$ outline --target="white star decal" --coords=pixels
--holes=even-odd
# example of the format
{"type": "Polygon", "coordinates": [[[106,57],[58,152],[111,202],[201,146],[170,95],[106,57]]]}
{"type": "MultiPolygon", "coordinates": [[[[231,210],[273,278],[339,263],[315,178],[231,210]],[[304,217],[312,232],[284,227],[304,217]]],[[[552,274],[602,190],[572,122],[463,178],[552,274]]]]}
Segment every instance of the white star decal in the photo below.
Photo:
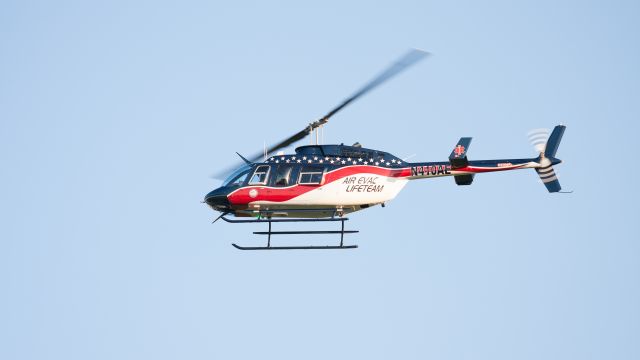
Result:
{"type": "Polygon", "coordinates": [[[389,166],[390,164],[391,163],[387,162],[386,165],[389,166]]]}
{"type": "Polygon", "coordinates": [[[325,157],[324,160],[327,161],[329,160],[329,157],[325,157]]]}
{"type": "Polygon", "coordinates": [[[347,161],[351,161],[353,160],[349,157],[348,159],[347,157],[347,161]]]}
{"type": "Polygon", "coordinates": [[[375,162],[375,165],[378,166],[379,164],[379,162],[375,162]]]}
{"type": "Polygon", "coordinates": [[[320,158],[319,163],[323,163],[323,160],[321,159],[320,158]]]}
{"type": "Polygon", "coordinates": [[[353,161],[353,165],[356,165],[357,163],[357,161],[353,161]]]}
{"type": "Polygon", "coordinates": [[[375,161],[373,159],[369,159],[369,162],[373,163],[375,161]]]}
{"type": "Polygon", "coordinates": [[[362,162],[363,160],[364,159],[360,158],[359,157],[358,162],[362,162]]]}
{"type": "Polygon", "coordinates": [[[289,163],[291,161],[288,159],[287,158],[286,163],[289,163]]]}
{"type": "Polygon", "coordinates": [[[347,163],[343,160],[343,161],[340,162],[343,164],[347,163]]]}
{"type": "Polygon", "coordinates": [[[369,163],[366,161],[365,160],[364,165],[367,165],[369,163]]]}
{"type": "Polygon", "coordinates": [[[308,163],[312,163],[312,160],[308,160],[308,163]]]}
{"type": "Polygon", "coordinates": [[[294,156],[290,158],[293,160],[294,160],[297,158],[294,156]]]}
{"type": "Polygon", "coordinates": [[[331,160],[330,163],[333,164],[334,164],[334,160],[331,160]]]}
{"type": "Polygon", "coordinates": [[[279,160],[275,160],[275,163],[279,163],[279,160]]]}
{"type": "Polygon", "coordinates": [[[339,161],[342,159],[339,157],[338,157],[335,159],[339,161]]]}
{"type": "Polygon", "coordinates": [[[319,159],[316,157],[315,157],[312,159],[316,161],[319,159]]]}
{"type": "Polygon", "coordinates": [[[281,157],[280,160],[285,160],[285,157],[281,157]]]}
{"type": "Polygon", "coordinates": [[[305,156],[301,159],[303,160],[307,160],[306,156],[305,156]]]}
{"type": "Polygon", "coordinates": [[[396,160],[394,159],[392,159],[392,163],[396,163],[396,160]]]}
{"type": "Polygon", "coordinates": [[[301,163],[301,160],[299,159],[295,161],[298,163],[301,163]]]}

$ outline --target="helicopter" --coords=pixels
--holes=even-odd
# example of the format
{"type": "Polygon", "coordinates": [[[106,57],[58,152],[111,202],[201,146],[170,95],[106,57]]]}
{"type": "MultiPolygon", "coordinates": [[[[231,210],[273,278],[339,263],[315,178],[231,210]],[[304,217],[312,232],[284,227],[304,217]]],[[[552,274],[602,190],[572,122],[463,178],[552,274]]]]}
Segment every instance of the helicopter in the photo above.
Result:
{"type": "Polygon", "coordinates": [[[534,169],[550,194],[562,191],[553,167],[563,162],[555,156],[566,127],[562,125],[556,126],[551,133],[541,130],[529,134],[538,155],[534,158],[499,159],[491,160],[468,160],[467,153],[472,137],[461,137],[445,162],[410,162],[384,151],[365,148],[358,143],[351,145],[320,145],[321,130],[331,117],[359,98],[430,54],[421,50],[412,49],[320,119],[311,123],[302,130],[248,159],[237,153],[243,163],[233,171],[225,170],[221,174],[230,173],[219,187],[206,194],[204,201],[212,209],[221,213],[213,222],[221,219],[228,223],[268,223],[268,230],[252,233],[267,236],[267,246],[243,246],[231,243],[238,250],[302,250],[325,249],[353,249],[359,246],[344,244],[344,235],[358,233],[358,230],[345,230],[345,215],[379,205],[384,207],[387,202],[395,198],[409,181],[452,176],[456,184],[462,186],[472,185],[475,174],[524,169],[534,169]],[[271,246],[271,235],[308,235],[313,234],[340,234],[340,245],[308,246],[271,246]],[[340,222],[340,230],[302,231],[274,231],[271,225],[275,223],[302,223],[307,222],[340,222]],[[285,154],[280,150],[312,134],[316,137],[315,144],[296,147],[294,154],[285,154]]]}

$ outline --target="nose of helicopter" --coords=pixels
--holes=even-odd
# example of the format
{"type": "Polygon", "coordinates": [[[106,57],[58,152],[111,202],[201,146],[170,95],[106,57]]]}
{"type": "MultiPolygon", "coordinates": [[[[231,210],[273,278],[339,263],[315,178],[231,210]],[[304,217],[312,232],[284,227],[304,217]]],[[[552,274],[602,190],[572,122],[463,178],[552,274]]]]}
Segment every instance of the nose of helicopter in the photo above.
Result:
{"type": "Polygon", "coordinates": [[[228,190],[224,188],[219,188],[212,191],[207,194],[204,199],[207,204],[216,210],[223,211],[229,209],[230,204],[227,197],[228,193],[228,190]]]}

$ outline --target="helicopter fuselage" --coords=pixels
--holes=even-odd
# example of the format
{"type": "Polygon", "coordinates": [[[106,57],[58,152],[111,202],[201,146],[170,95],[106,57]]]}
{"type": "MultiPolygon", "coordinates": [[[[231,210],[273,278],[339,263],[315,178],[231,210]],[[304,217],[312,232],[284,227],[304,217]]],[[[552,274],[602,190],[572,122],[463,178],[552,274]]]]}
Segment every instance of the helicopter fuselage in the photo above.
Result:
{"type": "Polygon", "coordinates": [[[411,163],[382,151],[342,145],[315,145],[298,147],[295,154],[271,156],[262,163],[248,165],[236,172],[219,188],[206,195],[205,200],[213,209],[238,216],[253,216],[266,210],[274,217],[303,217],[319,218],[345,214],[388,202],[396,197],[410,180],[454,176],[458,185],[470,185],[476,173],[511,170],[541,167],[539,158],[466,161],[466,150],[470,137],[465,146],[457,145],[448,161],[411,163]]]}
{"type": "Polygon", "coordinates": [[[345,214],[378,205],[394,199],[410,180],[452,176],[457,185],[471,185],[476,174],[480,173],[533,168],[549,193],[561,192],[561,186],[552,166],[561,162],[555,155],[565,129],[563,125],[556,126],[550,135],[542,128],[530,133],[529,137],[539,155],[535,158],[469,161],[466,154],[471,141],[470,137],[461,138],[452,151],[447,161],[410,163],[383,151],[362,148],[357,142],[354,146],[334,145],[319,145],[323,128],[333,116],[355,101],[430,54],[418,49],[412,49],[320,118],[272,146],[264,148],[263,153],[277,153],[260,163],[255,163],[264,156],[258,154],[247,159],[238,154],[246,164],[231,174],[220,187],[207,194],[204,201],[212,208],[223,213],[212,222],[221,219],[229,223],[268,223],[268,231],[258,231],[253,234],[267,236],[267,246],[250,247],[233,244],[236,248],[243,250],[341,249],[354,248],[358,245],[343,245],[344,234],[357,234],[358,230],[345,230],[345,214]],[[287,245],[271,247],[271,235],[308,235],[312,234],[340,234],[340,245],[312,246],[287,245]],[[340,222],[340,230],[273,231],[272,223],[340,222]],[[315,133],[316,145],[298,147],[293,155],[284,155],[277,152],[306,137],[315,133]],[[231,219],[226,216],[253,217],[256,219],[231,219]]]}

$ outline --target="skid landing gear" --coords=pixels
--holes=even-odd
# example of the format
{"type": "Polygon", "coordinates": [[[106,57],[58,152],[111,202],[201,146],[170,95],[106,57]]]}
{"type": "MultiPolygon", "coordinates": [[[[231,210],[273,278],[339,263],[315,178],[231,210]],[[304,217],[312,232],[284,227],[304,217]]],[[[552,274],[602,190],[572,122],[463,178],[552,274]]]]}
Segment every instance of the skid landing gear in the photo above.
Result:
{"type": "Polygon", "coordinates": [[[219,218],[230,223],[268,223],[268,231],[257,231],[252,233],[258,235],[267,235],[267,246],[249,247],[241,246],[234,243],[232,244],[236,249],[243,250],[319,250],[342,249],[355,249],[359,245],[344,245],[344,235],[349,234],[358,233],[358,230],[344,230],[344,224],[349,218],[338,218],[334,217],[330,218],[310,219],[272,219],[272,218],[245,220],[228,219],[224,215],[219,218]],[[310,246],[271,246],[271,235],[311,235],[313,234],[340,234],[340,245],[310,246]],[[340,222],[341,226],[340,230],[306,231],[272,231],[272,223],[279,223],[281,222],[340,222]]]}

